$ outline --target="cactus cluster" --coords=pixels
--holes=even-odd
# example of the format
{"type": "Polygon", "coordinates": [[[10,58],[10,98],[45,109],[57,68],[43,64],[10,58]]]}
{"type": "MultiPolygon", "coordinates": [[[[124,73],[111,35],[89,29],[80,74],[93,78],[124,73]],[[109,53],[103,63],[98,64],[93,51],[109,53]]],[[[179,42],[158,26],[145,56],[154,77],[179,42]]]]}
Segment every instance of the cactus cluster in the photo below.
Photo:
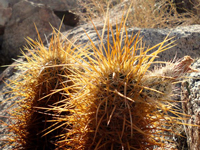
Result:
{"type": "Polygon", "coordinates": [[[18,107],[14,107],[10,113],[14,119],[7,125],[8,130],[13,134],[7,139],[8,144],[12,144],[15,149],[51,149],[96,150],[100,149],[104,150],[133,149],[152,149],[156,146],[161,147],[165,147],[165,141],[171,142],[169,133],[174,131],[169,127],[175,124],[182,124],[181,120],[186,117],[174,108],[175,103],[170,96],[173,90],[173,85],[186,73],[196,71],[189,67],[193,60],[188,56],[184,57],[183,59],[174,63],[165,63],[165,66],[150,71],[155,59],[159,53],[168,49],[171,45],[166,43],[168,39],[151,48],[146,48],[142,46],[142,41],[139,37],[139,34],[129,37],[125,25],[126,21],[122,19],[120,25],[116,25],[116,35],[107,21],[107,46],[103,45],[103,40],[100,36],[101,45],[95,46],[94,42],[88,37],[90,41],[86,48],[80,48],[68,40],[64,41],[60,40],[60,33],[55,31],[47,49],[41,41],[28,40],[31,48],[26,48],[32,56],[24,55],[28,61],[17,65],[22,70],[22,74],[8,85],[12,88],[12,92],[18,99],[14,104],[18,107]],[[112,36],[112,41],[108,38],[112,36]],[[93,52],[91,58],[91,49],[93,52]]]}

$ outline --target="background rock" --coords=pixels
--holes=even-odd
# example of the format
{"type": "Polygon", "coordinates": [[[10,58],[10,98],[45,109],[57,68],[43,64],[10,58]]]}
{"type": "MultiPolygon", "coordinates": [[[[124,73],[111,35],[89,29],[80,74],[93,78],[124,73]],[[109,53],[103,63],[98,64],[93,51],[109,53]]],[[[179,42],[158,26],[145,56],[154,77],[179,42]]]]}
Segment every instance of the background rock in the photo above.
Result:
{"type": "Polygon", "coordinates": [[[5,27],[5,25],[8,21],[11,16],[12,12],[12,8],[8,6],[10,5],[8,5],[9,3],[5,0],[1,0],[0,3],[0,35],[3,33],[1,28],[5,27]]]}
{"type": "Polygon", "coordinates": [[[0,3],[0,66],[9,64],[12,62],[12,58],[16,58],[21,53],[20,50],[26,43],[25,38],[30,37],[34,39],[37,38],[37,35],[34,24],[35,23],[41,36],[42,40],[45,40],[45,35],[51,34],[52,30],[51,24],[54,27],[59,28],[61,21],[64,16],[63,24],[61,30],[62,31],[70,29],[77,25],[79,21],[79,17],[70,11],[73,9],[74,11],[78,5],[76,0],[70,1],[72,0],[14,0],[1,0],[0,3]]]}
{"type": "MultiPolygon", "coordinates": [[[[190,78],[183,84],[182,88],[182,92],[183,92],[182,96],[183,106],[183,111],[187,114],[192,116],[186,121],[186,123],[200,126],[200,85],[200,72],[199,72],[197,73],[193,73],[188,76],[190,78]]],[[[190,150],[199,150],[200,148],[200,128],[196,126],[185,126],[185,129],[187,137],[187,142],[190,150]]],[[[199,58],[192,64],[193,68],[197,69],[200,71],[200,60],[199,58]]]]}
{"type": "Polygon", "coordinates": [[[0,8],[7,8],[9,3],[7,0],[1,0],[0,3],[0,8]]]}
{"type": "MultiPolygon", "coordinates": [[[[56,16],[50,8],[48,8],[41,4],[35,4],[31,2],[25,1],[19,1],[21,2],[17,3],[13,6],[13,12],[10,20],[5,28],[3,39],[2,49],[0,52],[1,59],[0,60],[0,65],[9,64],[7,63],[11,61],[11,58],[16,58],[21,52],[20,53],[20,48],[26,44],[26,42],[25,38],[30,37],[34,39],[38,38],[37,37],[37,33],[34,24],[34,22],[39,32],[42,39],[44,40],[45,38],[45,34],[47,35],[51,33],[52,29],[51,25],[50,24],[54,27],[59,28],[60,23],[60,19],[56,16]]],[[[62,30],[66,30],[63,26],[62,30]]]]}
{"type": "Polygon", "coordinates": [[[2,46],[3,41],[3,37],[4,31],[6,24],[10,18],[12,14],[12,9],[13,8],[9,7],[9,4],[7,0],[1,0],[0,3],[0,51],[2,46]]]}
{"type": "Polygon", "coordinates": [[[2,0],[7,2],[9,7],[13,7],[13,5],[21,1],[24,1],[22,0],[2,0]]]}
{"type": "MultiPolygon", "coordinates": [[[[176,56],[176,60],[177,59],[184,57],[185,55],[189,55],[193,58],[195,58],[200,57],[200,25],[190,25],[192,26],[180,27],[173,29],[150,29],[134,28],[130,28],[126,31],[128,31],[128,35],[135,34],[139,33],[140,31],[140,36],[145,44],[147,46],[151,47],[161,42],[168,36],[168,38],[173,38],[166,43],[167,44],[171,42],[174,41],[176,42],[170,46],[174,46],[173,47],[166,51],[159,54],[159,60],[168,61],[173,60],[176,56]]],[[[76,36],[78,40],[77,39],[77,44],[89,42],[88,38],[85,34],[85,31],[97,46],[100,42],[100,41],[92,24],[90,23],[91,24],[86,24],[75,28],[69,31],[63,32],[64,36],[68,36],[68,38],[70,38],[76,36]]],[[[102,33],[103,23],[94,22],[95,25],[100,35],[102,35],[102,33]]],[[[106,28],[104,35],[104,44],[106,44],[107,36],[107,30],[106,28]]],[[[112,23],[113,28],[115,28],[115,23],[112,23]]],[[[110,38],[111,43],[112,45],[112,38],[110,38]]]]}

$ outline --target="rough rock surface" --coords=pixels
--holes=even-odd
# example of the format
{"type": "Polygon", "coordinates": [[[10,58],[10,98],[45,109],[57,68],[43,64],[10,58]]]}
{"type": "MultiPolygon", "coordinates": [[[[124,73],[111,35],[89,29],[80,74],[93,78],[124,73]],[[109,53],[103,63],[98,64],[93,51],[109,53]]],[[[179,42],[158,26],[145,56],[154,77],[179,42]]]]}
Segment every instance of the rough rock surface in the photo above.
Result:
{"type": "Polygon", "coordinates": [[[8,2],[8,6],[11,7],[15,4],[23,0],[3,0],[1,1],[6,1],[7,4],[8,2]]]}
{"type": "MultiPolygon", "coordinates": [[[[146,46],[153,46],[161,42],[168,36],[168,38],[173,38],[166,43],[166,44],[171,43],[169,42],[175,41],[174,46],[168,50],[159,54],[160,60],[163,60],[168,61],[173,60],[176,56],[176,60],[177,59],[184,57],[185,55],[189,55],[193,58],[200,57],[200,42],[199,44],[200,38],[200,25],[190,25],[192,26],[180,27],[173,29],[150,29],[132,28],[128,29],[128,35],[131,35],[132,33],[136,34],[136,33],[140,32],[140,37],[142,37],[143,41],[144,42],[146,46]]],[[[96,45],[99,41],[99,39],[94,28],[91,24],[85,24],[87,25],[80,26],[73,29],[68,32],[63,32],[64,36],[68,36],[70,38],[74,36],[76,36],[78,40],[77,39],[77,44],[80,43],[86,43],[89,41],[87,36],[85,36],[85,30],[96,45]]],[[[100,34],[100,36],[102,32],[103,24],[95,22],[94,23],[100,34]]],[[[104,37],[104,44],[106,44],[107,34],[107,30],[105,30],[104,37]]],[[[109,40],[112,41],[112,39],[109,40]]],[[[114,25],[116,24],[111,24],[114,25]]]]}
{"type": "Polygon", "coordinates": [[[28,36],[34,39],[38,36],[35,29],[34,24],[35,23],[41,35],[43,40],[45,39],[44,35],[48,35],[52,30],[50,24],[54,27],[58,28],[64,15],[65,16],[63,22],[62,29],[66,31],[66,30],[70,29],[78,24],[80,18],[76,14],[72,13],[72,10],[76,11],[77,4],[77,0],[46,0],[1,0],[0,3],[0,66],[9,64],[12,62],[12,58],[16,58],[20,53],[20,48],[26,44],[25,38],[28,36]]]}
{"type": "Polygon", "coordinates": [[[51,33],[52,29],[51,25],[57,28],[59,28],[60,23],[60,19],[56,16],[50,8],[48,8],[41,4],[35,4],[31,2],[25,1],[19,1],[21,2],[15,4],[13,7],[13,12],[11,18],[6,27],[4,33],[2,48],[0,52],[1,59],[0,60],[0,65],[7,64],[8,60],[11,60],[11,58],[16,58],[21,52],[20,53],[20,48],[26,44],[26,42],[25,38],[30,37],[36,40],[37,36],[37,35],[34,24],[34,22],[43,40],[45,39],[44,33],[45,34],[47,35],[51,33]]]}
{"type": "MultiPolygon", "coordinates": [[[[189,75],[189,80],[185,81],[182,87],[183,94],[182,95],[183,107],[183,111],[187,114],[192,116],[186,121],[189,124],[197,125],[200,126],[200,85],[200,59],[198,58],[193,65],[193,68],[195,68],[199,70],[199,72],[197,73],[193,73],[189,75]]],[[[200,128],[196,126],[186,126],[185,129],[187,137],[187,142],[190,150],[200,150],[200,128]]]]}
{"type": "Polygon", "coordinates": [[[3,34],[2,29],[8,21],[11,16],[12,12],[12,8],[10,7],[9,6],[7,1],[5,0],[1,0],[0,3],[0,35],[3,34]]]}
{"type": "Polygon", "coordinates": [[[0,50],[3,42],[3,37],[5,26],[12,14],[12,9],[13,8],[9,7],[9,4],[7,0],[1,0],[0,3],[0,50]]]}

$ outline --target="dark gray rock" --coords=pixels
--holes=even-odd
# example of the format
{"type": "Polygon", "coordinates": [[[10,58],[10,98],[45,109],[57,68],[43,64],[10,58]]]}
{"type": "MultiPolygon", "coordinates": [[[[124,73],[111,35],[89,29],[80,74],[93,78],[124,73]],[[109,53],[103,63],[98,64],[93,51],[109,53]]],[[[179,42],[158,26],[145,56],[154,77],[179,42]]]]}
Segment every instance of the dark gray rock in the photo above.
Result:
{"type": "MultiPolygon", "coordinates": [[[[8,3],[5,2],[7,1],[0,1],[0,27],[5,27],[6,24],[10,18],[12,13],[12,9],[13,8],[9,7],[8,3]]],[[[1,32],[0,32],[1,35],[3,33],[1,32]]]]}
{"type": "MultiPolygon", "coordinates": [[[[44,35],[48,35],[52,32],[52,28],[51,25],[54,27],[59,28],[61,21],[54,13],[51,9],[41,4],[36,4],[32,2],[24,1],[20,1],[13,6],[13,12],[10,20],[5,28],[3,40],[2,49],[0,52],[0,65],[9,64],[7,63],[11,62],[12,58],[16,58],[21,52],[20,53],[20,48],[26,44],[26,42],[25,38],[30,37],[35,40],[38,36],[34,25],[35,24],[39,32],[42,39],[42,40],[46,39],[44,35]]],[[[63,25],[62,31],[66,29],[63,25]]]]}

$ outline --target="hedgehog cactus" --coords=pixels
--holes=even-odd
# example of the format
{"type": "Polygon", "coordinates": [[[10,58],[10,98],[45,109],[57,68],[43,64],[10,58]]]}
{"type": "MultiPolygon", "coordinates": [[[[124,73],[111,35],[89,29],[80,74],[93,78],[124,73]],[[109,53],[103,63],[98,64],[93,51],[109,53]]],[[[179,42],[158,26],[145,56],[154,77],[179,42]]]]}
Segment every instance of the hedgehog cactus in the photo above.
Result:
{"type": "Polygon", "coordinates": [[[59,126],[63,122],[57,123],[51,122],[52,118],[68,115],[69,113],[67,112],[60,114],[56,111],[52,110],[53,106],[57,106],[62,105],[62,100],[68,96],[60,93],[63,91],[55,91],[64,87],[62,85],[69,86],[74,84],[68,80],[68,76],[72,75],[76,70],[69,65],[74,64],[74,59],[72,59],[72,54],[74,54],[74,50],[72,47],[72,43],[67,44],[58,37],[61,35],[54,30],[48,49],[43,45],[41,39],[39,42],[33,40],[29,38],[27,41],[31,49],[27,48],[29,55],[24,53],[24,57],[26,58],[26,62],[22,62],[16,66],[23,72],[18,75],[17,79],[13,81],[8,85],[12,88],[12,92],[15,96],[11,98],[18,98],[14,105],[15,106],[9,114],[13,117],[9,125],[8,123],[8,129],[11,134],[7,140],[6,144],[11,145],[16,149],[55,149],[55,144],[58,139],[55,135],[59,135],[64,131],[60,128],[56,129],[55,127],[59,126]]]}
{"type": "MultiPolygon", "coordinates": [[[[109,31],[108,33],[107,48],[103,45],[96,47],[90,38],[92,49],[94,53],[92,59],[89,53],[84,66],[85,73],[80,76],[74,87],[82,87],[80,91],[68,99],[64,108],[60,106],[60,110],[73,112],[72,115],[66,117],[67,125],[72,127],[59,143],[62,148],[77,149],[95,149],[110,150],[127,149],[153,149],[154,146],[165,147],[165,141],[171,141],[168,133],[174,131],[169,127],[174,124],[182,124],[181,119],[184,119],[184,114],[180,115],[173,107],[175,101],[171,100],[170,95],[172,93],[173,85],[178,79],[182,77],[185,73],[195,71],[190,68],[190,64],[194,61],[188,56],[184,57],[183,60],[175,63],[166,64],[166,66],[150,72],[149,68],[159,53],[169,48],[170,44],[164,46],[166,39],[155,47],[145,49],[144,47],[141,47],[141,39],[136,35],[129,38],[125,29],[126,36],[124,41],[125,45],[122,47],[122,42],[124,22],[121,22],[120,27],[116,26],[116,35],[113,34],[114,30],[109,28],[109,23],[107,24],[108,30],[112,32],[113,43],[111,46],[109,39],[109,31]],[[173,114],[177,117],[169,116],[169,112],[173,114]],[[157,51],[152,51],[157,47],[157,51]],[[72,110],[70,106],[74,106],[72,110]]],[[[84,52],[84,56],[87,54],[84,52]]]]}
{"type": "Polygon", "coordinates": [[[175,63],[166,63],[166,66],[159,69],[156,69],[152,72],[145,75],[144,80],[145,80],[144,85],[145,86],[152,89],[157,90],[157,92],[151,90],[145,89],[143,90],[143,94],[144,93],[150,97],[156,98],[157,99],[162,97],[163,98],[170,98],[171,93],[173,89],[172,88],[173,83],[177,81],[181,78],[182,78],[185,73],[194,72],[198,71],[191,68],[190,67],[190,66],[193,61],[193,60],[190,56],[186,56],[182,59],[181,59],[175,63]]]}

